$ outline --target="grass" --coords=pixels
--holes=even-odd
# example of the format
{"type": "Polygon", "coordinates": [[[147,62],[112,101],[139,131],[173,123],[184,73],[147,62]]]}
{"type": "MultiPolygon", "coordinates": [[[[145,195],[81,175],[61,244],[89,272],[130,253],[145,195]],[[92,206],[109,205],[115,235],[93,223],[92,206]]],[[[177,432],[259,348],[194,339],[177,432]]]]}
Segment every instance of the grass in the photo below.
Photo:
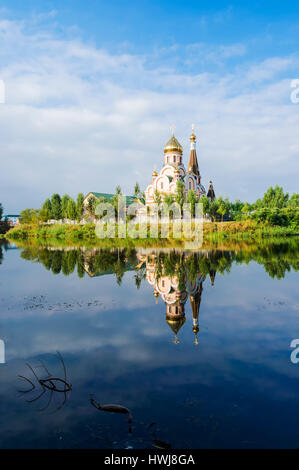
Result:
{"type": "MultiPolygon", "coordinates": [[[[157,246],[162,247],[181,246],[188,240],[183,237],[179,239],[173,237],[173,227],[171,227],[169,238],[161,238],[161,227],[159,227],[159,236],[155,238],[146,237],[142,238],[110,238],[100,239],[95,235],[95,224],[78,225],[59,224],[47,225],[24,225],[15,226],[4,235],[9,240],[33,240],[41,242],[64,242],[68,244],[72,243],[80,245],[91,245],[111,247],[157,246]]],[[[299,236],[299,229],[288,227],[271,226],[266,224],[261,224],[250,220],[239,222],[224,222],[204,223],[204,236],[203,234],[204,245],[222,243],[226,241],[242,242],[243,241],[249,243],[253,240],[260,240],[272,238],[281,238],[293,236],[299,236]]],[[[118,229],[116,226],[116,236],[118,229]]]]}

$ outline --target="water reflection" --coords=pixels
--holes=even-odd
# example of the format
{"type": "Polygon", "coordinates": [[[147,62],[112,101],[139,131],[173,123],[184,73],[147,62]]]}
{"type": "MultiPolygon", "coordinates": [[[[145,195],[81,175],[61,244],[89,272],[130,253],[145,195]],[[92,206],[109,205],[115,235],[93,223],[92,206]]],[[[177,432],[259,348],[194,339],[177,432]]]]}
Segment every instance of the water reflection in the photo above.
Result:
{"type": "Polygon", "coordinates": [[[59,247],[23,244],[18,251],[2,247],[3,262],[0,268],[0,336],[5,342],[7,363],[0,368],[0,409],[4,422],[0,436],[0,447],[99,447],[108,448],[168,446],[175,448],[220,447],[296,446],[299,409],[298,390],[299,368],[290,361],[290,341],[299,335],[297,277],[291,271],[298,270],[298,241],[242,246],[223,245],[214,250],[210,247],[197,253],[165,249],[122,249],[106,250],[93,247],[59,247]],[[55,412],[64,400],[65,387],[61,381],[54,382],[54,378],[73,384],[71,395],[62,408],[55,412]],[[60,350],[68,370],[65,378],[61,362],[55,354],[60,350]],[[133,416],[132,433],[128,434],[127,414],[128,409],[133,416]],[[37,409],[46,407],[54,384],[53,399],[44,412],[36,413],[37,409]],[[20,374],[29,379],[35,387],[25,380],[21,387],[17,378],[20,374]],[[25,400],[33,400],[46,389],[41,399],[27,405],[25,400]],[[16,391],[20,388],[29,392],[20,397],[16,391]],[[92,393],[98,406],[94,407],[89,400],[92,393]],[[284,436],[280,435],[284,419],[284,436]],[[37,379],[26,364],[35,371],[37,379]]]}
{"type": "Polygon", "coordinates": [[[249,246],[241,250],[233,249],[203,250],[197,253],[166,249],[120,249],[106,250],[97,248],[77,247],[56,247],[24,246],[21,253],[23,259],[40,263],[54,274],[61,274],[68,276],[76,271],[79,279],[87,275],[92,278],[108,274],[114,274],[117,284],[121,285],[124,274],[128,271],[134,271],[135,286],[139,289],[142,282],[146,281],[151,285],[157,304],[159,296],[165,304],[165,319],[174,334],[174,343],[179,344],[178,336],[179,332],[186,322],[185,306],[190,303],[193,321],[194,344],[198,346],[199,320],[199,314],[204,284],[208,278],[213,287],[217,271],[221,274],[229,273],[233,264],[249,264],[252,260],[262,265],[267,273],[272,278],[282,279],[288,271],[299,269],[299,245],[297,239],[288,241],[249,246]]]}

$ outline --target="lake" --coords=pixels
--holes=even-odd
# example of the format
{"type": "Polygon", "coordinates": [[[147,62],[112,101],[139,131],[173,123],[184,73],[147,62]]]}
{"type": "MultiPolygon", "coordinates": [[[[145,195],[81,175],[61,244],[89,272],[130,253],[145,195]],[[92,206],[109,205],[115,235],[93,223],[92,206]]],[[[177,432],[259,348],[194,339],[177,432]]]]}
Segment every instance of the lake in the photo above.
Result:
{"type": "Polygon", "coordinates": [[[291,359],[291,342],[299,337],[299,294],[298,290],[299,242],[294,239],[290,241],[190,252],[166,249],[104,250],[93,247],[51,247],[28,245],[18,246],[2,242],[0,246],[0,448],[6,448],[181,448],[299,448],[299,363],[291,359]],[[107,403],[121,406],[122,413],[105,410],[107,403]]]}

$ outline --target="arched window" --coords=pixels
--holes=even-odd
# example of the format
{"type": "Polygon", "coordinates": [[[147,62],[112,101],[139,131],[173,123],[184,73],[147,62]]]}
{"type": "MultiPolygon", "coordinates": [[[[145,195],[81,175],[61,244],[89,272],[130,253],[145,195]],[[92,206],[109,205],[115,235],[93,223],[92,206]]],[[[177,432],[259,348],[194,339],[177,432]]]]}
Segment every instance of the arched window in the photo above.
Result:
{"type": "Polygon", "coordinates": [[[189,181],[189,190],[193,189],[192,188],[192,183],[193,182],[189,181]]]}
{"type": "Polygon", "coordinates": [[[163,182],[161,182],[161,186],[160,184],[161,189],[163,189],[163,182]]]}

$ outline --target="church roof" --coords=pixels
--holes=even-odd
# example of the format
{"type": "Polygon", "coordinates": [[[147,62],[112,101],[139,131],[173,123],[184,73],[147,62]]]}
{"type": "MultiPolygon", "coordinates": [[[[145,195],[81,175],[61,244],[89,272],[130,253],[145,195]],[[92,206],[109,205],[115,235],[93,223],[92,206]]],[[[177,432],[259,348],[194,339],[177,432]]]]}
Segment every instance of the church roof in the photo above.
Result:
{"type": "Polygon", "coordinates": [[[199,176],[199,170],[197,158],[196,151],[195,149],[191,149],[190,154],[188,168],[188,173],[192,173],[196,175],[197,176],[199,176]]]}
{"type": "Polygon", "coordinates": [[[210,182],[210,183],[207,195],[208,198],[215,199],[215,193],[212,182],[210,182]]]}
{"type": "Polygon", "coordinates": [[[164,147],[164,153],[175,151],[181,152],[181,153],[183,152],[183,148],[174,135],[169,139],[169,140],[164,147]]]}

